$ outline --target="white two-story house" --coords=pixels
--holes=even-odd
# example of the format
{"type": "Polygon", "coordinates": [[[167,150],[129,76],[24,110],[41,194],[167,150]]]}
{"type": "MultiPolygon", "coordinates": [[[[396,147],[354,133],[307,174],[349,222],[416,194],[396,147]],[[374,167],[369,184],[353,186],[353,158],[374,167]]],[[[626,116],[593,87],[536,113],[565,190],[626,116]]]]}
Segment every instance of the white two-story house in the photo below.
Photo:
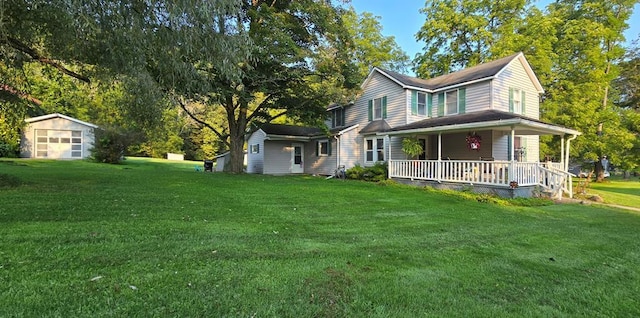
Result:
{"type": "Polygon", "coordinates": [[[281,174],[300,173],[332,175],[337,167],[343,166],[348,169],[356,165],[369,166],[381,162],[388,163],[389,178],[414,182],[430,182],[439,185],[443,184],[485,186],[490,190],[542,187],[560,195],[562,190],[570,192],[570,180],[567,168],[570,141],[581,134],[577,131],[539,120],[539,102],[543,89],[523,54],[519,53],[456,72],[429,79],[421,79],[374,67],[363,83],[361,93],[354,103],[347,105],[333,105],[328,108],[328,131],[316,128],[269,124],[254,132],[248,139],[248,173],[281,174]],[[539,135],[560,135],[562,156],[558,163],[540,162],[539,135]],[[403,138],[416,139],[424,151],[416,157],[410,159],[402,149],[403,138]]]}

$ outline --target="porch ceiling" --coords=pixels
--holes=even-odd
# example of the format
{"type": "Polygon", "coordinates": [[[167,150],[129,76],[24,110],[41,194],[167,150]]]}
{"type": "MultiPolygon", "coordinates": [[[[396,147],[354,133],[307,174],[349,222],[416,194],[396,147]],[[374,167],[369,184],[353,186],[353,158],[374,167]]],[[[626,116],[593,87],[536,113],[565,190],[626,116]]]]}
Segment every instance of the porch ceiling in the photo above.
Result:
{"type": "Polygon", "coordinates": [[[535,119],[516,114],[493,110],[474,112],[464,114],[427,119],[402,126],[389,129],[383,132],[377,133],[380,135],[405,135],[422,133],[423,134],[434,134],[442,132],[450,133],[474,130],[478,131],[485,130],[492,130],[509,132],[513,129],[517,135],[581,135],[579,131],[548,123],[535,119]]]}

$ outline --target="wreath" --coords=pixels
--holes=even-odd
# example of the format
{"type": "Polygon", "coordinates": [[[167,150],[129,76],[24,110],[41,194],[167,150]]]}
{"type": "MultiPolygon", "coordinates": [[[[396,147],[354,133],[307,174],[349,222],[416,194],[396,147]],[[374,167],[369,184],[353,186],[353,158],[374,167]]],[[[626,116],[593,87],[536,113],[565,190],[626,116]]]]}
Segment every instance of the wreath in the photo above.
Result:
{"type": "Polygon", "coordinates": [[[474,132],[473,134],[469,133],[466,138],[466,142],[469,149],[470,150],[474,150],[479,151],[480,149],[482,139],[479,135],[474,132]]]}

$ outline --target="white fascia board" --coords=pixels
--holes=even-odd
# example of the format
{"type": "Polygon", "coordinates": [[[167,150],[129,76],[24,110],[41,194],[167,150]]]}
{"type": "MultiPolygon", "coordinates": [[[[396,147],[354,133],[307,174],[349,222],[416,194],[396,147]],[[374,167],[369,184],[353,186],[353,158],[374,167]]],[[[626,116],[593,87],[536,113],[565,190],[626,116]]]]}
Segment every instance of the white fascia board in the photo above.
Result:
{"type": "Polygon", "coordinates": [[[339,131],[337,135],[341,135],[358,127],[359,127],[359,124],[357,124],[352,126],[351,126],[343,130],[339,131]]]}
{"type": "Polygon", "coordinates": [[[468,86],[476,83],[483,82],[488,80],[492,80],[496,77],[494,76],[491,76],[487,77],[471,81],[469,81],[453,85],[440,88],[433,90],[433,93],[450,90],[453,89],[465,86],[468,86]]]}
{"type": "Polygon", "coordinates": [[[56,113],[52,113],[54,114],[50,114],[31,118],[25,119],[25,123],[26,121],[28,123],[41,121],[56,118],[61,118],[77,123],[94,128],[98,128],[98,126],[94,124],[82,121],[62,114],[56,113]]]}
{"type": "Polygon", "coordinates": [[[377,133],[377,135],[400,135],[435,132],[442,131],[459,131],[477,129],[475,130],[497,127],[506,127],[520,125],[534,129],[547,134],[561,134],[582,135],[578,131],[562,127],[530,121],[525,119],[515,118],[516,119],[501,120],[452,125],[413,129],[400,131],[377,133]]]}
{"type": "Polygon", "coordinates": [[[312,138],[309,137],[303,136],[280,135],[267,135],[264,140],[279,141],[289,141],[287,140],[296,141],[308,141],[312,138]]]}
{"type": "MultiPolygon", "coordinates": [[[[404,88],[406,88],[406,86],[394,77],[386,73],[380,69],[376,67],[375,67],[372,69],[372,73],[371,71],[370,76],[372,76],[374,70],[388,78],[400,86],[404,88]]],[[[366,81],[367,81],[371,78],[369,77],[367,77],[366,81]]],[[[364,83],[363,84],[364,86],[364,83]]]]}

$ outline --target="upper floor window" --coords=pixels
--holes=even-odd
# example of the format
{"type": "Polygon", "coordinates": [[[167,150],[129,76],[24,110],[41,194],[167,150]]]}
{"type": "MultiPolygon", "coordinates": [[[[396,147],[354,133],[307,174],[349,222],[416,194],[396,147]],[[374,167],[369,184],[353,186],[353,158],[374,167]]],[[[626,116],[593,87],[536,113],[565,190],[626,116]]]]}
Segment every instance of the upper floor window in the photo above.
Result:
{"type": "Polygon", "coordinates": [[[383,119],[387,117],[387,95],[376,99],[369,100],[368,105],[368,117],[369,121],[383,119]]]}
{"type": "Polygon", "coordinates": [[[420,115],[426,115],[427,111],[426,103],[427,99],[427,94],[419,92],[417,94],[417,114],[420,115]]]}
{"type": "Polygon", "coordinates": [[[344,108],[340,107],[333,110],[332,111],[332,128],[336,127],[340,127],[345,125],[345,112],[344,108]]]}
{"type": "Polygon", "coordinates": [[[513,113],[520,114],[525,114],[525,91],[517,88],[509,88],[509,111],[513,113]]]}
{"type": "Polygon", "coordinates": [[[446,110],[446,115],[456,114],[459,112],[458,109],[458,92],[459,91],[455,90],[454,91],[450,91],[446,92],[446,97],[445,95],[446,103],[446,107],[445,112],[446,110]]]}
{"type": "Polygon", "coordinates": [[[465,113],[466,103],[466,88],[460,88],[441,93],[438,94],[438,116],[461,114],[465,113]]]}
{"type": "Polygon", "coordinates": [[[423,92],[412,91],[411,102],[411,114],[414,115],[426,116],[430,115],[431,103],[431,95],[423,92]]]}
{"type": "Polygon", "coordinates": [[[250,153],[257,153],[261,152],[259,150],[259,144],[253,144],[251,145],[250,146],[250,153]]]}
{"type": "Polygon", "coordinates": [[[365,163],[374,163],[380,161],[384,161],[384,138],[366,138],[365,141],[365,163]]]}

